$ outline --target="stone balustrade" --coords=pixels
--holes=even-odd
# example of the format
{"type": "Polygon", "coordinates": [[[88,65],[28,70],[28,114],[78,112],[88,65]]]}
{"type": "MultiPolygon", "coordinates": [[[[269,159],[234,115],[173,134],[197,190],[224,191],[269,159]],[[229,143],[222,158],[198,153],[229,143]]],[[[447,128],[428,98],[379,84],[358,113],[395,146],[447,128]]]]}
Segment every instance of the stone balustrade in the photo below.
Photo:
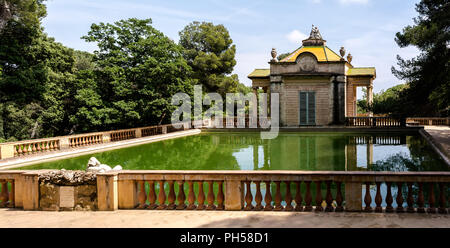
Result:
{"type": "Polygon", "coordinates": [[[430,125],[439,125],[450,126],[450,117],[445,118],[435,117],[412,117],[406,119],[406,123],[409,125],[423,125],[421,126],[430,125]]]}
{"type": "MultiPolygon", "coordinates": [[[[237,128],[269,128],[270,126],[270,117],[260,118],[253,118],[246,116],[245,118],[231,117],[223,117],[221,121],[224,128],[230,127],[237,128]]],[[[220,118],[215,120],[220,121],[220,118]]]]}
{"type": "Polygon", "coordinates": [[[47,152],[88,146],[137,138],[161,134],[183,130],[186,130],[192,127],[189,123],[183,123],[182,129],[173,127],[171,124],[145,127],[129,129],[90,133],[65,136],[14,142],[0,143],[0,159],[4,159],[27,156],[47,152]]]}
{"type": "Polygon", "coordinates": [[[406,120],[404,119],[389,117],[346,117],[346,126],[368,127],[405,127],[406,125],[406,120]]]}
{"type": "MultiPolygon", "coordinates": [[[[448,208],[450,172],[364,172],[304,171],[137,171],[114,171],[96,174],[96,198],[92,199],[99,210],[110,211],[119,209],[178,210],[296,211],[337,212],[343,211],[432,213],[449,214],[448,208]]],[[[39,188],[42,184],[42,174],[51,175],[51,170],[41,171],[0,171],[0,207],[17,207],[29,210],[43,210],[40,201],[43,196],[39,188]]]]}

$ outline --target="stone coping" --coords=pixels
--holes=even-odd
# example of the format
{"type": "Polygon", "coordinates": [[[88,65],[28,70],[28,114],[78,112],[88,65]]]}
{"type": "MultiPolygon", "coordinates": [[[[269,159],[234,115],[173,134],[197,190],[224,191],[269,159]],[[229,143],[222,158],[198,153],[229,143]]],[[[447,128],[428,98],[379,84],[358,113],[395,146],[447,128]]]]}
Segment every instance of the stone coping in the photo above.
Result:
{"type": "Polygon", "coordinates": [[[74,157],[100,152],[134,146],[164,140],[198,134],[202,131],[198,129],[190,129],[192,130],[179,131],[170,133],[151,136],[126,140],[107,143],[96,145],[65,150],[49,153],[45,153],[34,156],[30,156],[18,157],[1,161],[0,162],[0,170],[11,169],[35,164],[53,161],[61,159],[74,157]]]}

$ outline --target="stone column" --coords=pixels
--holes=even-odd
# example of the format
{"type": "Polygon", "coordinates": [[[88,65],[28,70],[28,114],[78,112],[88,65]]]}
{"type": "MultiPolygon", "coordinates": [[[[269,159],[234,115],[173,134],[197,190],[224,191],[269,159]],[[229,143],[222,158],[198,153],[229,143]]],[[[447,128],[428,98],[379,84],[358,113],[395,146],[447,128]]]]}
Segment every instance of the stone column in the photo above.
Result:
{"type": "Polygon", "coordinates": [[[23,181],[22,192],[23,194],[22,199],[23,209],[26,210],[38,210],[39,208],[39,174],[35,172],[31,172],[23,174],[23,181]]]}
{"type": "MultiPolygon", "coordinates": [[[[268,105],[268,95],[266,99],[265,98],[266,102],[266,108],[264,108],[261,110],[262,112],[261,114],[264,116],[269,116],[267,115],[268,113],[268,108],[270,108],[270,105],[268,105]]],[[[268,87],[263,87],[263,92],[267,94],[268,92],[268,87]]]]}
{"type": "Polygon", "coordinates": [[[345,186],[345,210],[348,211],[361,211],[362,209],[362,183],[360,182],[344,182],[345,186]]]}
{"type": "MultiPolygon", "coordinates": [[[[370,86],[367,87],[367,100],[368,106],[371,106],[373,103],[373,86],[371,82],[370,86]]],[[[373,112],[371,111],[369,111],[369,116],[373,116],[373,112]]]]}
{"type": "Polygon", "coordinates": [[[243,209],[244,205],[244,183],[242,183],[246,180],[246,176],[242,175],[231,175],[226,177],[225,184],[225,210],[232,210],[239,211],[243,209]]]}
{"type": "Polygon", "coordinates": [[[4,145],[0,145],[0,159],[13,158],[14,156],[14,144],[8,144],[4,145]]]}
{"type": "Polygon", "coordinates": [[[137,193],[138,188],[135,180],[120,180],[122,181],[118,181],[118,208],[123,209],[134,209],[138,204],[138,191],[137,193]]]}
{"type": "Polygon", "coordinates": [[[97,185],[98,207],[99,211],[113,211],[118,209],[118,190],[117,179],[118,177],[116,173],[103,173],[97,175],[97,185]]]}

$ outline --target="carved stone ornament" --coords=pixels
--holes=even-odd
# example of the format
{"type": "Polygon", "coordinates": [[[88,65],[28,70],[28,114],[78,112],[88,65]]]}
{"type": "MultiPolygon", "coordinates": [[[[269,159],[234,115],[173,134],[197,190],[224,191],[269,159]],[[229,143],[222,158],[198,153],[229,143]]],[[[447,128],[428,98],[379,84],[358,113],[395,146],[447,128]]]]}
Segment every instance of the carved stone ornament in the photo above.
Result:
{"type": "Polygon", "coordinates": [[[351,63],[352,59],[353,58],[351,54],[349,53],[347,57],[348,64],[349,63],[351,63]]]}
{"type": "Polygon", "coordinates": [[[298,61],[301,71],[310,72],[314,70],[316,66],[316,60],[313,56],[306,54],[299,57],[298,61]]]}
{"type": "Polygon", "coordinates": [[[325,42],[327,41],[323,40],[323,39],[318,28],[313,25],[312,24],[312,29],[310,33],[310,35],[308,39],[302,41],[303,46],[320,46],[325,45],[325,42]]]}
{"type": "Polygon", "coordinates": [[[272,61],[273,62],[277,62],[277,57],[276,59],[277,55],[277,52],[275,48],[272,48],[271,54],[272,58],[271,62],[272,61]]]}
{"type": "Polygon", "coordinates": [[[344,57],[346,52],[345,48],[343,47],[340,48],[340,53],[341,57],[344,57]]]}

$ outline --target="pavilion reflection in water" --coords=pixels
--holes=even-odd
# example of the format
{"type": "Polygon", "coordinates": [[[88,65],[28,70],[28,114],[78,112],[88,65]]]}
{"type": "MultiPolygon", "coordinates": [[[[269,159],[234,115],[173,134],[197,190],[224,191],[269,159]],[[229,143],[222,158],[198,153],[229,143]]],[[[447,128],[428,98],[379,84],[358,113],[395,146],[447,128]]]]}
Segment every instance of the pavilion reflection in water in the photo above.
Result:
{"type": "Polygon", "coordinates": [[[406,135],[392,136],[371,135],[347,136],[343,135],[317,134],[312,135],[286,134],[281,134],[278,138],[270,140],[262,140],[259,135],[242,136],[232,134],[228,135],[218,135],[212,136],[212,142],[216,145],[237,145],[241,148],[253,149],[253,170],[308,170],[347,171],[372,170],[374,145],[382,145],[389,146],[406,145],[406,135]],[[358,160],[363,160],[367,164],[358,164],[358,160]],[[365,154],[360,153],[364,147],[365,154]]]}

